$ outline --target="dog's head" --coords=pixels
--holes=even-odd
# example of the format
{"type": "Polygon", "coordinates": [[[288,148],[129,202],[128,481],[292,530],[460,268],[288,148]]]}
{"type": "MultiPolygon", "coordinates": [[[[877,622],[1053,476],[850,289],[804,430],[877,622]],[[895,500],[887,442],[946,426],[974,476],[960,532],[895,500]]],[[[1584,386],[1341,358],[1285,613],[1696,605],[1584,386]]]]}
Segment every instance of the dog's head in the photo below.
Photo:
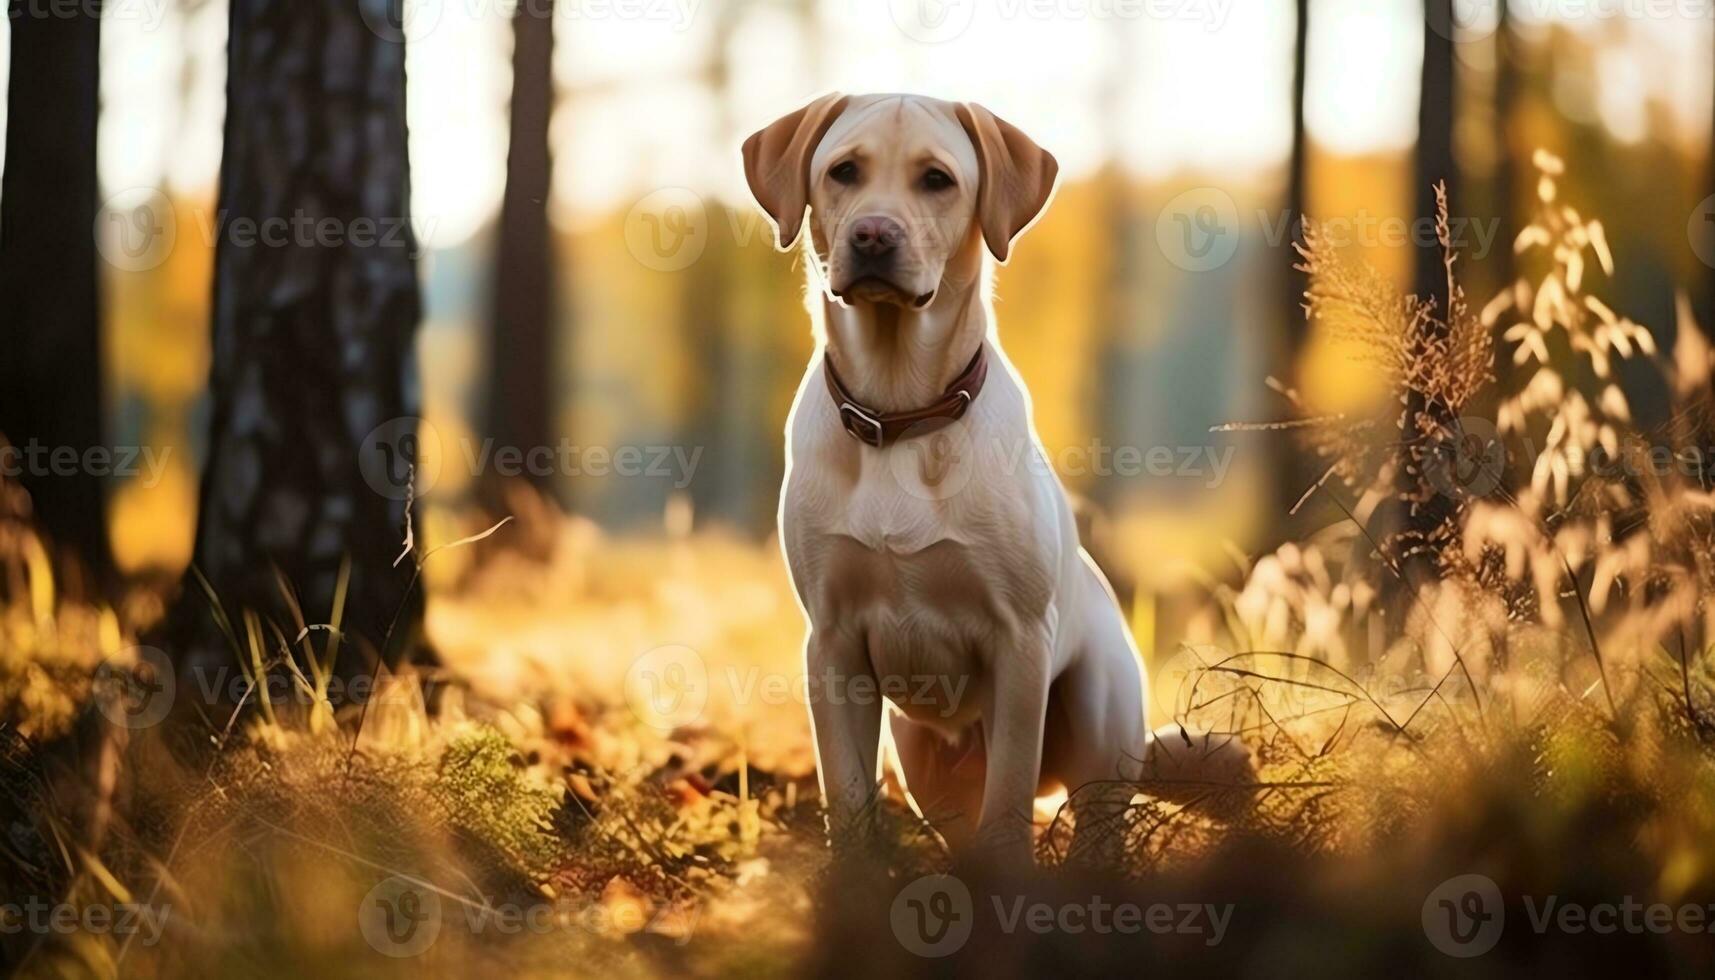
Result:
{"type": "Polygon", "coordinates": [[[827,95],[769,125],[745,140],[743,154],[748,186],[776,226],[780,248],[789,248],[799,237],[806,206],[810,208],[812,245],[826,273],[827,288],[844,304],[885,303],[920,309],[933,301],[954,267],[967,264],[980,268],[979,236],[997,260],[1006,261],[1012,242],[1046,206],[1057,172],[1056,160],[1021,131],[980,106],[905,95],[840,96],[827,95]]]}

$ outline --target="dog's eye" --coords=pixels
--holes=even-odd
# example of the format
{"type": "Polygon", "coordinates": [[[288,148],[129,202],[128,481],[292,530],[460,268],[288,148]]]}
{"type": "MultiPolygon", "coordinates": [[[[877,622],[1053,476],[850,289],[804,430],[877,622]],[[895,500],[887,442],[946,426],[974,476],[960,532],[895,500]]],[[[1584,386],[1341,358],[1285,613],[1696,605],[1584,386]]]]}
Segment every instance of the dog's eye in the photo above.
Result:
{"type": "Polygon", "coordinates": [[[922,186],[928,191],[941,191],[952,187],[956,184],[951,176],[939,168],[929,168],[922,178],[922,186]]]}
{"type": "Polygon", "coordinates": [[[851,161],[846,161],[838,164],[829,170],[828,176],[837,183],[848,185],[855,183],[858,175],[857,165],[851,161]]]}

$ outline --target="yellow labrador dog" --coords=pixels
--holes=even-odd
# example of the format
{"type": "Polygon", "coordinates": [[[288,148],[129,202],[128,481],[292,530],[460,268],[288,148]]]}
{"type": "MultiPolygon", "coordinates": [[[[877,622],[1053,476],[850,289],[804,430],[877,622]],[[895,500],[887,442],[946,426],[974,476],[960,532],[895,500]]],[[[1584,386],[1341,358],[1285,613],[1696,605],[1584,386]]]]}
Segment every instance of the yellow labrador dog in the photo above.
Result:
{"type": "MultiPolygon", "coordinates": [[[[1190,773],[1168,756],[1194,757],[1199,778],[1209,778],[1210,745],[1176,732],[1163,748],[1147,728],[1144,672],[1109,585],[1081,547],[1068,499],[1035,438],[1028,395],[992,333],[988,255],[1005,262],[1016,238],[1041,214],[1054,189],[1058,163],[1024,133],[978,105],[906,95],[826,96],[772,123],[746,140],[742,154],[749,187],[775,225],[783,251],[797,241],[809,210],[809,303],[820,343],[789,416],[787,472],[780,509],[781,535],[793,582],[809,622],[806,657],[819,774],[836,843],[862,833],[879,785],[885,700],[898,761],[912,804],[956,846],[971,843],[1028,861],[1035,796],[1044,789],[1190,773]]],[[[1236,744],[1214,754],[1230,777],[1248,772],[1248,756],[1236,744]]]]}

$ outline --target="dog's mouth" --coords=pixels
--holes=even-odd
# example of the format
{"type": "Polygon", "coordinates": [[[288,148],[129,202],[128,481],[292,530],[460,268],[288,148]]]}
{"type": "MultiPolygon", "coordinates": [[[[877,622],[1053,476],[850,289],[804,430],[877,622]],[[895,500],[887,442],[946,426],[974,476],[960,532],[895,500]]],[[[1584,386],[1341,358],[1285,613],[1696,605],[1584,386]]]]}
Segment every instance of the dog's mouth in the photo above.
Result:
{"type": "Polygon", "coordinates": [[[913,294],[899,285],[881,277],[871,275],[861,277],[832,292],[835,297],[848,304],[857,301],[884,303],[915,309],[923,309],[932,302],[936,294],[935,290],[919,294],[913,294]]]}

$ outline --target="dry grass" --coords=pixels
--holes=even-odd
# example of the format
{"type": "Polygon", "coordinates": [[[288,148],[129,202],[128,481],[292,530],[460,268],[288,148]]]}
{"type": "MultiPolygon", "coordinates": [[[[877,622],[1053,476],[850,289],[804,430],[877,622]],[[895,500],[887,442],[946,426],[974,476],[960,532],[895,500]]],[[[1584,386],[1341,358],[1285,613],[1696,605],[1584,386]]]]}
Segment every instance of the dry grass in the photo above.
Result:
{"type": "MultiPolygon", "coordinates": [[[[1614,263],[1599,228],[1556,199],[1557,161],[1544,157],[1539,217],[1519,238],[1526,278],[1476,316],[1466,305],[1448,250],[1448,295],[1438,303],[1399,295],[1309,231],[1310,314],[1363,345],[1394,381],[1399,406],[1432,406],[1417,445],[1400,415],[1314,419],[1307,430],[1351,519],[1254,559],[1198,600],[1183,647],[1153,670],[1155,687],[1185,725],[1244,737],[1261,763],[1258,787],[1125,787],[1102,820],[1114,841],[1098,865],[1069,855],[1068,813],[1044,812],[1035,877],[952,865],[973,887],[1060,900],[1189,900],[1236,904],[1234,933],[1217,949],[1190,939],[985,933],[954,961],[915,960],[893,937],[888,909],[901,883],[951,864],[893,787],[880,806],[895,843],[863,870],[829,868],[798,671],[801,624],[775,547],[708,532],[613,540],[576,517],[528,513],[517,533],[444,553],[428,566],[430,633],[447,663],[444,675],[393,677],[365,714],[326,702],[321,650],[306,645],[293,681],[311,707],[248,712],[188,754],[157,730],[115,731],[90,705],[89,675],[157,611],[146,599],[110,611],[61,594],[28,525],[0,517],[0,873],[8,893],[87,903],[139,900],[173,907],[167,940],[155,946],[98,934],[0,936],[3,961],[34,972],[109,975],[477,972],[637,974],[1110,971],[1147,961],[1173,973],[1466,971],[1426,945],[1420,920],[1424,895],[1454,874],[1487,873],[1510,895],[1709,904],[1715,897],[1715,685],[1709,650],[1710,500],[1698,474],[1614,478],[1589,464],[1595,447],[1648,446],[1663,436],[1633,426],[1613,363],[1653,356],[1649,332],[1609,310],[1592,292],[1614,263]],[[1434,584],[1391,609],[1377,595],[1413,543],[1371,534],[1364,521],[1394,495],[1446,498],[1434,584]],[[392,961],[365,940],[357,915],[371,889],[400,874],[438,902],[444,929],[422,956],[392,961]],[[637,667],[668,646],[693,650],[706,701],[668,723],[639,699],[637,667]],[[546,925],[513,933],[488,925],[506,909],[543,909],[546,925]]],[[[1704,976],[1715,963],[1704,936],[1548,937],[1513,926],[1487,966],[1579,970],[1621,955],[1632,968],[1704,976]]],[[[1707,398],[1708,351],[1659,366],[1682,399],[1707,398]]],[[[258,625],[254,675],[289,670],[285,638],[258,625]]],[[[448,542],[483,528],[431,511],[423,537],[448,542]]]]}

